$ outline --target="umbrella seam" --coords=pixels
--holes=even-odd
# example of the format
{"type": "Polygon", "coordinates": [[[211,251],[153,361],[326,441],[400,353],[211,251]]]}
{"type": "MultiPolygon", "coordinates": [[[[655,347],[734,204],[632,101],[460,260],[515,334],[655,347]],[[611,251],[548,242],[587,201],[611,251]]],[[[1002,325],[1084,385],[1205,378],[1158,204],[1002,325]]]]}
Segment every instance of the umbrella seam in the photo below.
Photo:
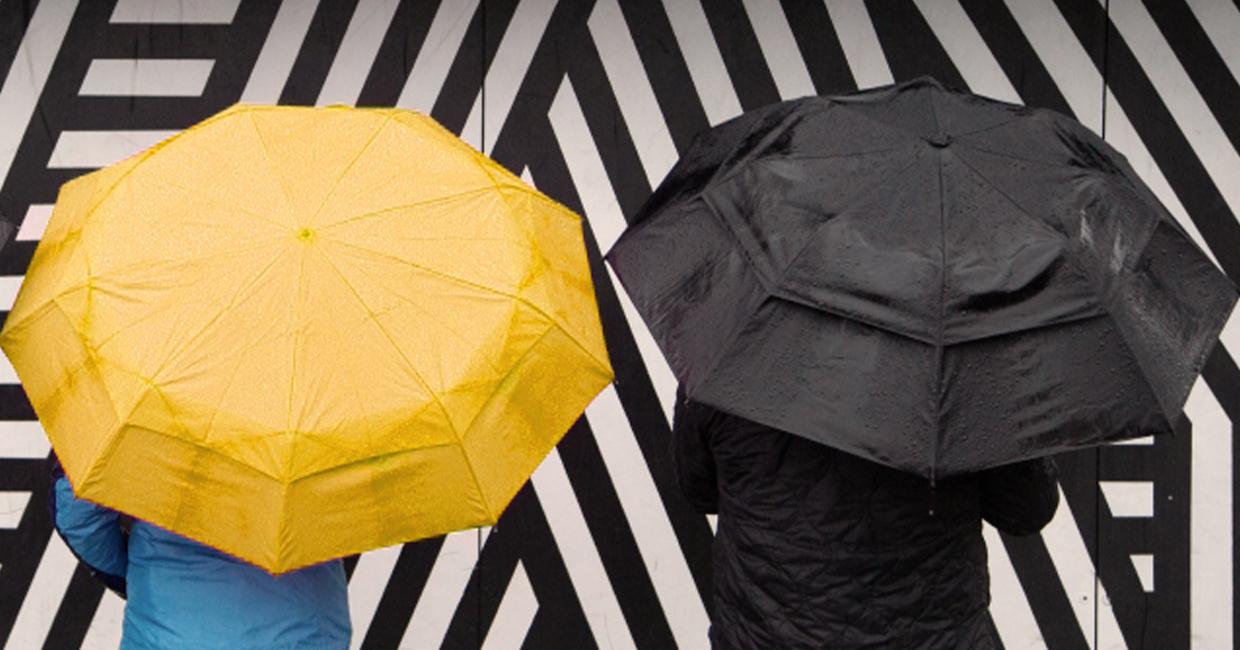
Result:
{"type": "Polygon", "coordinates": [[[414,208],[437,203],[446,203],[458,199],[466,199],[483,194],[491,190],[490,185],[458,193],[395,206],[388,207],[349,217],[343,220],[324,225],[318,229],[320,233],[339,226],[347,225],[368,218],[380,216],[392,212],[414,208]]]}
{"type": "MultiPolygon", "coordinates": [[[[946,195],[943,174],[946,152],[941,149],[936,151],[938,159],[938,172],[940,244],[940,277],[939,314],[937,336],[935,347],[936,366],[934,395],[935,399],[934,410],[935,423],[930,468],[930,482],[932,490],[936,480],[939,452],[944,394],[943,378],[945,357],[943,344],[946,315],[947,277],[947,260],[946,195]]],[[[935,95],[931,92],[929,103],[937,131],[943,132],[935,104],[935,95]]],[[[933,504],[929,513],[934,514],[933,504]]]]}
{"type": "Polygon", "coordinates": [[[348,242],[338,241],[340,245],[360,250],[393,260],[435,276],[488,293],[509,298],[536,312],[562,332],[589,357],[602,367],[610,366],[588,350],[589,349],[554,318],[541,308],[520,295],[503,291],[448,274],[416,263],[412,261],[377,251],[348,242]]]}
{"type": "MultiPolygon", "coordinates": [[[[377,319],[370,319],[389,342],[400,358],[404,361],[406,366],[439,407],[449,428],[457,439],[459,445],[474,482],[479,487],[480,495],[484,505],[490,514],[491,508],[482,492],[477,473],[464,450],[464,441],[461,433],[457,430],[445,405],[397,344],[392,336],[377,319]]],[[[319,251],[324,260],[352,293],[368,314],[374,315],[373,311],[336,265],[330,259],[327,255],[319,251]]]]}
{"type": "Polygon", "coordinates": [[[345,177],[373,144],[385,127],[393,121],[393,116],[389,113],[371,135],[367,141],[336,179],[310,218],[311,223],[317,219],[323,208],[331,199],[345,177]]]}
{"type": "Polygon", "coordinates": [[[287,187],[281,174],[277,173],[277,166],[275,161],[270,152],[270,148],[259,127],[252,111],[246,111],[252,127],[262,149],[267,162],[268,172],[280,188],[284,198],[285,207],[291,213],[294,203],[287,187]]]}

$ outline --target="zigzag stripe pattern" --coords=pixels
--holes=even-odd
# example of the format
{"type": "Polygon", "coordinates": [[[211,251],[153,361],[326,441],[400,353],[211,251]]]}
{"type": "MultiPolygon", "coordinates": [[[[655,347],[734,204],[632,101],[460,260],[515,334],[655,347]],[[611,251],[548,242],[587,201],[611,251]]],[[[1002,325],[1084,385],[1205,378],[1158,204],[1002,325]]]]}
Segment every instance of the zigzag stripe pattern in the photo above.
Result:
{"type": "MultiPolygon", "coordinates": [[[[347,559],[355,648],[705,648],[709,617],[711,520],[693,512],[677,495],[666,449],[676,379],[601,257],[696,133],[748,109],[806,94],[830,94],[932,74],[955,87],[1073,115],[1120,148],[1180,223],[1234,280],[1240,274],[1240,65],[1240,7],[1225,0],[1098,0],[440,0],[34,0],[0,4],[0,213],[21,226],[0,255],[0,311],[7,314],[63,182],[136,151],[233,103],[396,105],[426,112],[538,188],[586,216],[587,246],[617,381],[591,405],[493,529],[464,532],[347,559]]],[[[1234,646],[1237,506],[1235,424],[1240,416],[1240,322],[1232,319],[1191,396],[1175,435],[1060,457],[1062,508],[1042,535],[1016,539],[985,529],[991,560],[993,615],[1006,648],[1225,648],[1234,646]]],[[[44,501],[48,445],[13,370],[0,358],[0,643],[5,648],[114,648],[120,639],[123,603],[91,579],[52,532],[44,501]]]]}

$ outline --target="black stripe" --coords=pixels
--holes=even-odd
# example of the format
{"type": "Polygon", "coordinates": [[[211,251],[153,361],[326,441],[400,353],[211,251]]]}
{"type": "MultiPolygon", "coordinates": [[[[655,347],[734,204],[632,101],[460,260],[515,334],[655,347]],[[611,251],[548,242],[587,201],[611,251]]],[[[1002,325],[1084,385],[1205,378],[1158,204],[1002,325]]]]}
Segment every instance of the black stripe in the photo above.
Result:
{"type": "Polygon", "coordinates": [[[1068,103],[1016,21],[1003,3],[986,0],[961,0],[961,4],[1005,74],[1026,105],[1054,110],[1069,116],[1073,115],[1068,103]]]}
{"type": "Polygon", "coordinates": [[[435,15],[441,4],[441,0],[432,0],[424,2],[402,2],[398,7],[387,30],[357,102],[359,106],[392,106],[397,102],[425,40],[435,15]]]}
{"type": "Polygon", "coordinates": [[[296,105],[315,105],[357,5],[358,0],[321,0],[316,11],[279,100],[279,104],[296,105]]]}
{"type": "MultiPolygon", "coordinates": [[[[361,650],[393,650],[397,649],[443,544],[443,538],[439,537],[404,545],[389,578],[368,630],[361,645],[361,650]]],[[[354,630],[355,636],[363,631],[354,630]]]]}
{"type": "Polygon", "coordinates": [[[743,110],[750,110],[782,100],[751,24],[747,13],[739,0],[702,0],[702,6],[733,86],[743,110]]]}
{"type": "MultiPolygon", "coordinates": [[[[1223,344],[1219,343],[1208,358],[1202,373],[1203,378],[1225,412],[1231,423],[1231,467],[1233,473],[1231,487],[1232,511],[1232,585],[1240,585],[1240,544],[1236,544],[1234,540],[1240,540],[1240,480],[1236,480],[1235,472],[1240,466],[1240,445],[1235,442],[1240,434],[1240,381],[1236,381],[1240,375],[1240,371],[1223,344]]],[[[1240,639],[1240,600],[1233,598],[1232,615],[1233,638],[1240,639]]]]}
{"type": "Polygon", "coordinates": [[[956,89],[967,90],[967,85],[918,9],[910,0],[867,0],[866,4],[881,46],[885,54],[894,79],[899,82],[915,78],[922,75],[932,75],[945,85],[956,89]]]}
{"type": "Polygon", "coordinates": [[[60,650],[68,648],[80,648],[93,621],[105,591],[104,585],[91,575],[91,571],[79,562],[75,570],[54,618],[43,646],[44,650],[60,650]]]}
{"type": "Polygon", "coordinates": [[[7,78],[27,28],[38,6],[38,0],[28,0],[24,2],[8,2],[0,3],[0,85],[7,78]]]}
{"type": "Polygon", "coordinates": [[[818,95],[827,95],[851,92],[857,89],[856,83],[828,12],[825,3],[799,0],[781,0],[784,12],[797,45],[818,95]]]}
{"type": "Polygon", "coordinates": [[[1240,148],[1240,114],[1236,111],[1240,103],[1240,82],[1234,76],[1195,16],[1185,3],[1146,0],[1144,4],[1190,78],[1227,135],[1233,148],[1240,148]]]}
{"type": "Polygon", "coordinates": [[[627,0],[619,3],[646,73],[661,109],[665,121],[678,151],[685,151],[695,135],[709,127],[709,123],[669,21],[662,5],[656,0],[627,0]]]}
{"type": "Polygon", "coordinates": [[[4,471],[5,482],[13,481],[10,489],[32,491],[32,497],[17,528],[11,531],[0,531],[0,562],[3,568],[0,573],[0,648],[4,646],[12,632],[14,624],[31,586],[34,575],[42,559],[52,532],[49,509],[43,504],[50,487],[50,469],[45,461],[30,461],[16,462],[4,461],[0,466],[4,471]]]}
{"type": "MultiPolygon", "coordinates": [[[[1193,221],[1223,268],[1233,280],[1240,280],[1240,226],[1176,123],[1118,31],[1112,28],[1106,60],[1109,68],[1107,80],[1120,105],[1127,107],[1126,114],[1193,221]]],[[[1056,0],[1069,24],[1094,58],[1095,65],[1102,69],[1101,39],[1097,34],[1106,18],[1099,4],[1056,0]]]]}
{"type": "Polygon", "coordinates": [[[1042,537],[1038,535],[1017,537],[1002,533],[1002,540],[1047,647],[1054,650],[1088,650],[1091,646],[1076,619],[1070,599],[1065,590],[1042,537]]]}
{"type": "MultiPolygon", "coordinates": [[[[1061,454],[1054,457],[1059,469],[1061,487],[1067,502],[1061,503],[1060,508],[1068,508],[1085,545],[1094,575],[1097,578],[1097,566],[1100,512],[1103,504],[1098,484],[1099,452],[1097,448],[1061,454]]],[[[1097,609],[1099,605],[1098,592],[1094,592],[1094,629],[1090,631],[1094,640],[1097,641],[1097,609]]]]}

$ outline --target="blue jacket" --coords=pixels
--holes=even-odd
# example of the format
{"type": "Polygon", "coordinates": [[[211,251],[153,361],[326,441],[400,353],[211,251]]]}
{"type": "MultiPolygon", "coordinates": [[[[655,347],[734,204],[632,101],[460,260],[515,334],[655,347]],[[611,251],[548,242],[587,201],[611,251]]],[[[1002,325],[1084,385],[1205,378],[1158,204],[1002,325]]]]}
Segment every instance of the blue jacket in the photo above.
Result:
{"type": "Polygon", "coordinates": [[[111,586],[127,596],[121,650],[338,650],[348,648],[351,634],[347,598],[347,584],[342,562],[337,560],[276,576],[198,543],[142,521],[134,521],[126,536],[116,512],[76,498],[68,481],[61,475],[54,483],[54,518],[56,527],[75,554],[111,586]]]}

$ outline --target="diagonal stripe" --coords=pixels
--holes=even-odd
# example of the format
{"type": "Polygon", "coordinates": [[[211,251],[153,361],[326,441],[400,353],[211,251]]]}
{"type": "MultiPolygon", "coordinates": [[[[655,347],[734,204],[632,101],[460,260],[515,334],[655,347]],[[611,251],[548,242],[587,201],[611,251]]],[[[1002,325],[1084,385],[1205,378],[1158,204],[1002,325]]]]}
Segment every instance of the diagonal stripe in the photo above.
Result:
{"type": "Polygon", "coordinates": [[[799,51],[791,28],[778,0],[743,0],[744,6],[781,97],[787,99],[816,94],[815,87],[799,51]]]}
{"type": "Polygon", "coordinates": [[[1126,518],[1148,518],[1154,516],[1154,485],[1152,481],[1124,481],[1100,480],[1098,483],[1113,517],[1126,518]]]}
{"type": "Polygon", "coordinates": [[[118,0],[110,19],[111,23],[174,24],[227,24],[232,22],[241,0],[118,0]]]}
{"type": "Polygon", "coordinates": [[[1236,80],[1240,82],[1240,39],[1235,38],[1240,32],[1240,6],[1220,0],[1187,0],[1187,3],[1236,80]]]}
{"type": "MultiPolygon", "coordinates": [[[[623,231],[626,225],[602,161],[592,143],[588,126],[570,81],[566,76],[549,111],[550,120],[578,194],[581,198],[585,214],[601,251],[609,250],[623,231]]],[[[618,282],[612,276],[612,281],[622,302],[628,321],[667,420],[670,424],[675,399],[676,381],[671,369],[645,325],[618,282]]]]}
{"type": "Polygon", "coordinates": [[[1100,0],[1109,6],[1109,15],[1168,109],[1230,209],[1234,218],[1240,215],[1240,158],[1240,154],[1232,147],[1229,139],[1146,8],[1137,0],[1100,0]]]}
{"type": "Polygon", "coordinates": [[[663,5],[697,92],[710,123],[714,125],[741,114],[742,109],[725,65],[699,0],[663,0],[663,5]]]}
{"type": "Polygon", "coordinates": [[[77,565],[76,559],[58,535],[51,535],[5,646],[5,650],[28,650],[41,647],[47,636],[77,565]]]}
{"type": "Polygon", "coordinates": [[[16,241],[36,241],[41,239],[51,215],[53,204],[30,204],[16,237],[16,241]]]}
{"type": "Polygon", "coordinates": [[[317,100],[318,105],[342,104],[349,105],[355,104],[360,94],[399,4],[399,0],[361,0],[356,7],[340,46],[317,100]]]}
{"type": "Polygon", "coordinates": [[[105,591],[81,645],[82,650],[110,650],[119,647],[122,636],[125,601],[111,591],[105,591]]]}
{"type": "Polygon", "coordinates": [[[0,115],[4,116],[0,129],[0,188],[4,185],[18,149],[50,73],[78,4],[75,0],[42,0],[37,6],[11,66],[0,90],[0,115]]]}
{"type": "Polygon", "coordinates": [[[194,97],[202,94],[215,63],[214,59],[97,59],[93,60],[79,90],[81,96],[171,96],[194,97]]]}
{"type": "Polygon", "coordinates": [[[462,138],[483,152],[490,151],[497,140],[548,25],[556,5],[556,0],[521,0],[504,34],[484,80],[485,110],[484,116],[482,92],[475,100],[462,132],[462,138]]]}
{"type": "Polygon", "coordinates": [[[914,0],[916,5],[953,63],[973,93],[988,96],[1011,103],[1023,103],[1018,93],[986,45],[980,34],[957,0],[914,0]]]}
{"type": "Polygon", "coordinates": [[[348,603],[353,632],[350,648],[357,650],[366,637],[387,585],[401,553],[401,545],[371,551],[361,555],[348,582],[348,603]]]}
{"type": "Polygon", "coordinates": [[[518,561],[482,645],[480,650],[517,650],[522,646],[539,608],[539,604],[522,562],[518,561]]]}
{"type": "MultiPolygon", "coordinates": [[[[588,21],[588,25],[606,74],[612,88],[619,89],[615,96],[651,187],[656,187],[677,160],[678,155],[649,79],[646,74],[636,47],[617,0],[598,0],[588,21]]],[[[604,251],[611,245],[599,244],[604,251]]]]}
{"type": "Polygon", "coordinates": [[[997,530],[988,524],[984,524],[983,531],[988,553],[991,602],[990,611],[1002,641],[1005,650],[1036,650],[1047,646],[1043,637],[1005,546],[997,530]]]}
{"type": "Polygon", "coordinates": [[[318,6],[318,0],[283,0],[252,70],[249,79],[240,99],[242,103],[276,104],[288,79],[318,6]]]}
{"type": "MultiPolygon", "coordinates": [[[[1101,131],[1102,102],[1100,89],[1104,88],[1101,75],[1052,0],[1006,0],[1008,8],[1068,103],[1077,120],[1097,132],[1101,131]]],[[[1207,243],[1203,238],[1119,104],[1108,88],[1106,92],[1107,124],[1106,139],[1127,157],[1128,161],[1164,205],[1203,250],[1217,263],[1207,243]]]]}
{"type": "Polygon", "coordinates": [[[1199,379],[1190,393],[1184,412],[1192,422],[1191,439],[1190,572],[1190,629],[1194,648],[1233,648],[1233,543],[1233,493],[1234,469],[1232,465],[1234,427],[1204,379],[1199,379]]]}
{"type": "Polygon", "coordinates": [[[865,88],[892,84],[894,80],[867,9],[861,0],[824,0],[836,33],[858,88],[865,88]]]}
{"type": "Polygon", "coordinates": [[[429,115],[448,76],[451,66],[462,44],[472,18],[479,4],[479,0],[442,0],[396,104],[400,107],[414,109],[429,115]]]}
{"type": "Polygon", "coordinates": [[[709,622],[703,603],[650,473],[614,387],[609,385],[586,410],[586,416],[593,431],[629,524],[678,646],[687,649],[708,647],[707,632],[709,622]]]}
{"type": "Polygon", "coordinates": [[[442,645],[449,626],[468,584],[478,558],[479,533],[474,530],[449,534],[445,539],[400,642],[400,648],[437,648],[442,645]]]}
{"type": "Polygon", "coordinates": [[[636,646],[628,627],[640,621],[626,622],[585,520],[585,516],[570,483],[558,451],[553,449],[535,472],[531,479],[572,583],[598,647],[603,648],[630,648],[636,646]]]}

